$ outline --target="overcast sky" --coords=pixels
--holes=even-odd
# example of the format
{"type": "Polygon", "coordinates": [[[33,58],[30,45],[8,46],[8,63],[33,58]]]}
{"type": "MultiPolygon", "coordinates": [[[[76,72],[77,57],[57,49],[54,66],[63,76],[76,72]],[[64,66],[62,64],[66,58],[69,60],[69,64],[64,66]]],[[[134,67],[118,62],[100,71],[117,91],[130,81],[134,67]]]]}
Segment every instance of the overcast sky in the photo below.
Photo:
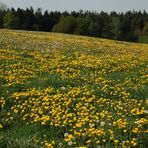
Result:
{"type": "Polygon", "coordinates": [[[0,0],[0,2],[6,3],[5,4],[9,7],[19,8],[17,7],[24,8],[29,7],[31,6],[36,9],[39,7],[43,9],[43,10],[56,11],[54,10],[62,11],[66,11],[64,10],[70,11],[83,9],[84,10],[88,10],[101,11],[101,10],[109,12],[114,10],[118,12],[124,12],[128,10],[146,10],[148,13],[148,0],[0,0]]]}

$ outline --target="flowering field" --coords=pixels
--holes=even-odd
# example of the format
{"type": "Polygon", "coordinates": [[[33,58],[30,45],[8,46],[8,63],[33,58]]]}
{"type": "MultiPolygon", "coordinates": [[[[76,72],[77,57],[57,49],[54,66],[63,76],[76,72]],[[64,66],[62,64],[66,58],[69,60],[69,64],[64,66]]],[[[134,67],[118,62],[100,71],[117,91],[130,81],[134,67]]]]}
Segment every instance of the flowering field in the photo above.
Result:
{"type": "Polygon", "coordinates": [[[50,148],[54,147],[61,148],[73,147],[82,148],[88,148],[137,147],[145,148],[148,147],[147,143],[148,135],[147,125],[148,103],[148,45],[122,42],[78,36],[61,34],[47,33],[0,30],[0,148],[37,148],[46,147],[50,148]]]}

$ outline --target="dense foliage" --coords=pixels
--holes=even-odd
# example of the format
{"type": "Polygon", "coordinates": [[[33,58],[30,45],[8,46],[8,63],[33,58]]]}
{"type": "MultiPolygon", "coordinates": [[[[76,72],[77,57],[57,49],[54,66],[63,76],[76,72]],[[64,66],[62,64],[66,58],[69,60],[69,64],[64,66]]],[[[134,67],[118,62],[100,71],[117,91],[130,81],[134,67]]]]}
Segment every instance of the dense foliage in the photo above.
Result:
{"type": "Polygon", "coordinates": [[[46,11],[42,13],[41,9],[36,10],[35,12],[33,8],[31,8],[24,10],[19,8],[16,10],[12,8],[11,10],[7,10],[1,9],[0,12],[0,28],[6,28],[26,30],[41,31],[50,32],[54,31],[55,32],[59,32],[66,33],[83,35],[92,36],[103,38],[115,39],[119,40],[130,41],[142,41],[144,40],[140,40],[141,36],[148,36],[148,16],[147,12],[143,11],[144,12],[138,11],[139,12],[133,11],[129,11],[125,13],[120,13],[112,12],[109,14],[102,11],[101,13],[87,11],[71,12],[50,12],[46,11]]]}
{"type": "Polygon", "coordinates": [[[93,148],[148,148],[147,138],[148,139],[147,129],[148,99],[148,44],[143,44],[131,43],[102,39],[63,34],[49,33],[2,30],[0,33],[0,147],[5,148],[93,148]]]}

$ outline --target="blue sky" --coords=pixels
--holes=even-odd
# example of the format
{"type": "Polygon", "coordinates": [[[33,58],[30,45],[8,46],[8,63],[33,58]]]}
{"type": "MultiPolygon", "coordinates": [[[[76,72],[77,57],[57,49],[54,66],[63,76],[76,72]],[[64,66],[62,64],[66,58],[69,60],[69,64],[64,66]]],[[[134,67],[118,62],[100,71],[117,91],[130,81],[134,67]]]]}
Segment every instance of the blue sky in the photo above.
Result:
{"type": "Polygon", "coordinates": [[[63,11],[67,10],[70,11],[83,9],[84,10],[88,10],[101,11],[101,10],[109,12],[114,10],[118,12],[124,12],[128,10],[143,10],[145,9],[148,13],[148,0],[0,0],[0,2],[1,2],[5,3],[8,7],[12,7],[16,8],[21,7],[19,8],[24,8],[32,6],[36,9],[39,7],[43,9],[43,10],[56,11],[54,10],[63,11]]]}

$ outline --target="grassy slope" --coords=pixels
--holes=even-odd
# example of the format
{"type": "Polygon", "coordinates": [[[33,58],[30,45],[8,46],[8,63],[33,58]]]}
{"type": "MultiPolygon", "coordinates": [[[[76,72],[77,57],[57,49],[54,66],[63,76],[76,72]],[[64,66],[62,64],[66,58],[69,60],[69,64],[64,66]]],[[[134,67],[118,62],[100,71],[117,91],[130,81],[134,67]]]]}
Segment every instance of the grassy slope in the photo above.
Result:
{"type": "Polygon", "coordinates": [[[114,41],[110,40],[100,39],[78,36],[61,34],[17,31],[0,30],[0,96],[1,100],[0,103],[1,107],[0,111],[0,124],[2,127],[0,130],[0,147],[35,147],[48,146],[61,147],[80,146],[97,147],[97,145],[105,147],[124,146],[134,146],[138,145],[142,147],[146,147],[146,116],[148,93],[147,94],[148,86],[148,45],[114,41]],[[65,132],[69,134],[67,137],[64,137],[65,132]]]}

